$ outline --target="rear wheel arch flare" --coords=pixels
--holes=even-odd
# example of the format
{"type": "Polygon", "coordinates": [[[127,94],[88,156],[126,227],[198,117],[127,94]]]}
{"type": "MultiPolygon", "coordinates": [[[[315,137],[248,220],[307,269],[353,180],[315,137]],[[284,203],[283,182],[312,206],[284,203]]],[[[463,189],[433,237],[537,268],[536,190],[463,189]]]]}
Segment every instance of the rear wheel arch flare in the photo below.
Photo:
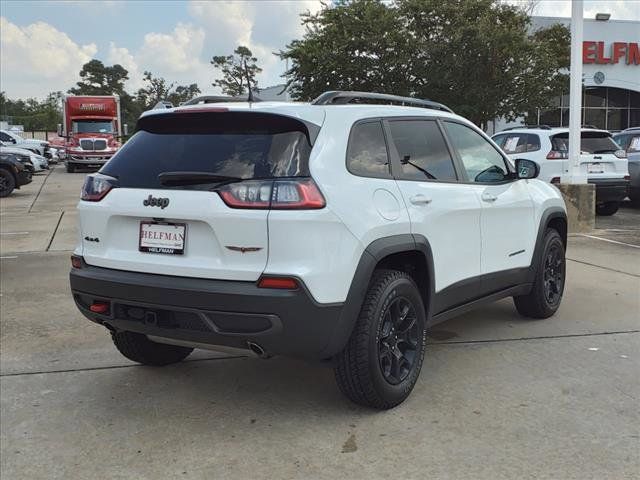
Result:
{"type": "Polygon", "coordinates": [[[399,270],[407,273],[413,278],[419,289],[427,312],[427,318],[430,318],[429,311],[435,288],[435,272],[434,272],[432,251],[428,241],[423,235],[405,234],[379,238],[366,247],[366,251],[373,256],[376,262],[368,276],[369,280],[376,269],[382,268],[399,270]]]}

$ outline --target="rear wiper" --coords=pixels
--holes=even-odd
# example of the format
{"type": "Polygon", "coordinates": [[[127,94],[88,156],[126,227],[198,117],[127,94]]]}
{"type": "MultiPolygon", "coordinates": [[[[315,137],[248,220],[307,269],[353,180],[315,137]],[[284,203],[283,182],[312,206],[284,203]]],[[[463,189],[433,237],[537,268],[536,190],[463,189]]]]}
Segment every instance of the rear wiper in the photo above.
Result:
{"type": "Polygon", "coordinates": [[[192,185],[215,183],[230,183],[243,180],[239,177],[219,175],[210,172],[184,171],[178,171],[176,172],[164,172],[159,174],[158,177],[160,184],[167,186],[192,185]]]}

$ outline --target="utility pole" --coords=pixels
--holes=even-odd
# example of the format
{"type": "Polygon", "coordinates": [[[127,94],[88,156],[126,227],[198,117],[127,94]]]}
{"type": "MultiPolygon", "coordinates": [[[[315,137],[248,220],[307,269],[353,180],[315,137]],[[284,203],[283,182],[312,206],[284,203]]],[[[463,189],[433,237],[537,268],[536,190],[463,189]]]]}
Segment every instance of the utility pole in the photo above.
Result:
{"type": "Polygon", "coordinates": [[[587,183],[586,173],[582,173],[580,167],[581,137],[582,103],[582,55],[583,33],[583,0],[572,0],[571,35],[570,86],[569,130],[568,165],[567,171],[562,174],[561,183],[583,184],[587,183]]]}

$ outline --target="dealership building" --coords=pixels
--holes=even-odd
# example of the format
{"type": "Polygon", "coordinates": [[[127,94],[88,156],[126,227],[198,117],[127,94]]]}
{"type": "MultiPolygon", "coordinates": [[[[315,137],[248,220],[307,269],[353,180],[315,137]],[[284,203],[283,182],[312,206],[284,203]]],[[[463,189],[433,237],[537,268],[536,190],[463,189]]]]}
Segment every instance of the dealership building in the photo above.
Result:
{"type": "MultiPolygon", "coordinates": [[[[614,131],[640,125],[640,22],[632,21],[607,19],[607,15],[598,14],[598,19],[585,19],[583,38],[583,95],[582,124],[614,131]]],[[[529,114],[528,122],[553,126],[568,126],[569,118],[569,91],[555,99],[553,108],[539,108],[529,114]]],[[[557,23],[570,27],[570,18],[542,17],[532,17],[532,26],[534,30],[545,28],[557,23]]],[[[499,119],[489,126],[490,134],[511,126],[522,124],[524,119],[509,123],[499,119]]]]}

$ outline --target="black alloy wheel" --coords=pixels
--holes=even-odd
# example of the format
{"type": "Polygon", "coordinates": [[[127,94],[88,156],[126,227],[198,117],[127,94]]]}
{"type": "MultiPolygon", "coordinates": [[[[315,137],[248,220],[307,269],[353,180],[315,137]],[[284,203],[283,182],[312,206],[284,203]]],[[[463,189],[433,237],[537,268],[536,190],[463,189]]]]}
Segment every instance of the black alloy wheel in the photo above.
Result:
{"type": "Polygon", "coordinates": [[[548,251],[544,263],[544,272],[543,276],[544,286],[544,295],[550,305],[555,305],[561,301],[564,284],[564,254],[560,245],[554,243],[548,251]]]}
{"type": "Polygon", "coordinates": [[[520,314],[526,317],[540,319],[547,318],[553,315],[559,307],[563,297],[566,275],[565,245],[558,231],[553,229],[548,229],[545,233],[542,249],[532,287],[528,294],[513,297],[516,308],[520,314]]]}
{"type": "Polygon", "coordinates": [[[15,187],[15,181],[13,175],[7,170],[3,168],[0,168],[0,197],[5,197],[11,194],[15,187]]]}
{"type": "Polygon", "coordinates": [[[384,377],[390,384],[395,385],[405,380],[413,368],[418,350],[419,332],[415,307],[407,297],[398,297],[393,300],[384,313],[378,349],[379,363],[384,377]]]}
{"type": "Polygon", "coordinates": [[[349,399],[358,404],[378,409],[388,409],[397,406],[407,398],[415,385],[421,370],[426,347],[427,310],[424,305],[423,297],[412,276],[404,271],[388,269],[376,269],[372,275],[362,307],[350,337],[342,352],[336,355],[334,371],[339,388],[349,399]]]}

